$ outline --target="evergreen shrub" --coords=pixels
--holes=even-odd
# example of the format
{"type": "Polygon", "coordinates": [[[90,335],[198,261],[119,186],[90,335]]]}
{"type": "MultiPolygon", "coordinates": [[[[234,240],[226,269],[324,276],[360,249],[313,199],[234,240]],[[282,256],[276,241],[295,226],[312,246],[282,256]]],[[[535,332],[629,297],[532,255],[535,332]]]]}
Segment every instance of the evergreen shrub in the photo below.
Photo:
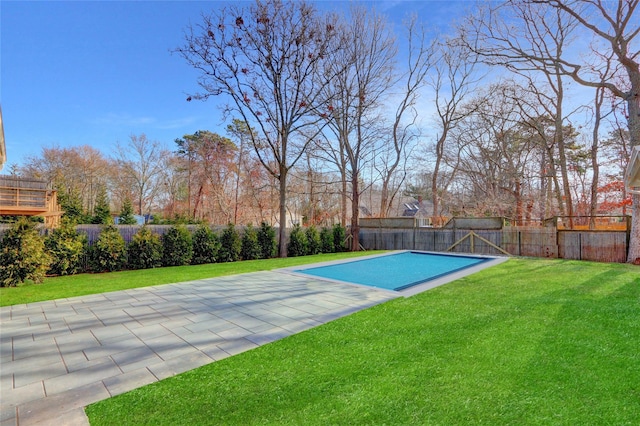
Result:
{"type": "Polygon", "coordinates": [[[312,255],[320,253],[322,244],[319,233],[317,229],[314,225],[310,225],[312,226],[307,227],[305,232],[307,240],[307,254],[312,255]]]}
{"type": "Polygon", "coordinates": [[[208,225],[200,225],[193,234],[193,256],[191,262],[192,265],[201,264],[215,263],[217,259],[220,247],[220,243],[217,236],[208,225]]]}
{"type": "Polygon", "coordinates": [[[86,252],[87,240],[86,235],[77,233],[72,222],[68,220],[64,220],[60,227],[53,230],[45,239],[45,247],[51,258],[48,273],[54,275],[68,275],[75,274],[82,271],[84,256],[86,252]]]}
{"type": "Polygon", "coordinates": [[[320,232],[321,248],[321,253],[331,253],[335,252],[334,238],[333,229],[324,227],[320,232]]]}
{"type": "Polygon", "coordinates": [[[250,224],[248,224],[244,231],[241,241],[241,251],[240,255],[243,260],[251,260],[258,259],[261,254],[261,250],[258,239],[258,235],[256,229],[250,224]]]}
{"type": "Polygon", "coordinates": [[[346,229],[339,224],[335,224],[333,227],[334,251],[338,253],[343,252],[347,250],[345,243],[346,237],[346,229]]]}
{"type": "Polygon", "coordinates": [[[241,239],[235,227],[232,223],[229,223],[227,227],[223,231],[220,237],[221,246],[219,252],[219,262],[231,262],[239,260],[241,249],[241,239]]]}
{"type": "Polygon", "coordinates": [[[300,226],[301,225],[295,224],[290,234],[289,238],[289,242],[287,246],[287,256],[292,257],[303,256],[307,254],[307,246],[308,244],[307,237],[304,231],[300,226]]]}
{"type": "Polygon", "coordinates": [[[146,226],[142,226],[134,236],[128,246],[128,266],[132,269],[146,269],[158,267],[162,265],[162,256],[163,250],[162,243],[159,236],[152,233],[150,229],[146,226]]]}
{"type": "Polygon", "coordinates": [[[163,236],[161,240],[163,248],[162,265],[165,266],[180,266],[190,264],[193,255],[192,238],[190,233],[184,225],[173,225],[163,236]]]}
{"type": "Polygon", "coordinates": [[[268,259],[276,256],[277,250],[276,232],[274,228],[265,222],[262,222],[257,234],[258,241],[260,248],[260,259],[268,259]]]}
{"type": "Polygon", "coordinates": [[[36,228],[36,224],[26,218],[20,218],[5,233],[0,243],[0,286],[5,287],[15,286],[29,279],[37,284],[43,281],[50,262],[50,257],[45,248],[44,240],[36,228]]]}
{"type": "Polygon", "coordinates": [[[89,251],[89,259],[90,269],[95,272],[108,272],[120,270],[124,268],[126,264],[126,256],[127,252],[125,242],[118,229],[113,224],[108,224],[103,227],[96,241],[89,251]]]}

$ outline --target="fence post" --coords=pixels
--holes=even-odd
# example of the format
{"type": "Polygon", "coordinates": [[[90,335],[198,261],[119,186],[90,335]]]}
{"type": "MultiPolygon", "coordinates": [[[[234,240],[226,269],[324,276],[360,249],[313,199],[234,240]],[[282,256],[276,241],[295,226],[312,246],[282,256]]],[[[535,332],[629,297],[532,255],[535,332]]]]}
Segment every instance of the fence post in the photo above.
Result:
{"type": "Polygon", "coordinates": [[[413,250],[416,250],[416,245],[417,233],[417,229],[418,229],[415,224],[415,222],[414,221],[413,240],[413,250]]]}
{"type": "Polygon", "coordinates": [[[579,256],[578,260],[582,260],[582,232],[578,232],[578,256],[579,256]]]}
{"type": "Polygon", "coordinates": [[[475,232],[471,231],[470,235],[471,253],[475,253],[474,242],[474,240],[475,232]]]}

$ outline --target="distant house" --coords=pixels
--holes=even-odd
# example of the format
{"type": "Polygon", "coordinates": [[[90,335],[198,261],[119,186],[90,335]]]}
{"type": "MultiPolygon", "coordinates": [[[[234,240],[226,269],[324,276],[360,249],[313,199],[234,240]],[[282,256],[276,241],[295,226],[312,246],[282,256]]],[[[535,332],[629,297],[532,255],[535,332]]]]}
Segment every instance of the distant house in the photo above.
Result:
{"type": "MultiPolygon", "coordinates": [[[[134,215],[133,217],[136,219],[137,225],[143,225],[148,221],[150,220],[149,215],[141,216],[143,215],[134,215]]],[[[114,223],[117,225],[118,225],[120,221],[120,217],[118,216],[117,215],[114,219],[114,223]]]]}
{"type": "Polygon", "coordinates": [[[424,201],[422,197],[419,196],[417,200],[413,199],[404,203],[403,202],[404,210],[401,216],[408,217],[417,217],[421,218],[430,216],[433,208],[432,202],[428,200],[424,201]]]}
{"type": "Polygon", "coordinates": [[[427,227],[432,226],[431,219],[431,214],[433,209],[433,205],[431,201],[424,201],[421,196],[417,199],[404,203],[404,210],[402,213],[402,217],[412,217],[416,219],[416,225],[420,227],[427,227]]]}

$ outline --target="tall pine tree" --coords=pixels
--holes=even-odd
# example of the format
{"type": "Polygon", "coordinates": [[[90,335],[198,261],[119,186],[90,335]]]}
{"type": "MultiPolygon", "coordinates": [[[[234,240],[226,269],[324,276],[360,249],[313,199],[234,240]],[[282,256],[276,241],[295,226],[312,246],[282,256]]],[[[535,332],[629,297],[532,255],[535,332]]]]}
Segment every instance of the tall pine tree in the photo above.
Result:
{"type": "Polygon", "coordinates": [[[81,197],[77,190],[72,188],[68,190],[63,186],[57,187],[58,201],[61,208],[64,212],[62,218],[67,223],[74,224],[85,223],[87,218],[84,212],[81,197]]]}
{"type": "Polygon", "coordinates": [[[124,225],[134,225],[138,223],[133,213],[133,208],[131,200],[127,197],[124,201],[121,212],[119,218],[119,224],[124,225]]]}
{"type": "Polygon", "coordinates": [[[96,197],[96,204],[94,210],[94,214],[92,220],[92,224],[108,224],[112,223],[112,220],[110,212],[110,204],[106,190],[105,186],[103,184],[99,190],[96,197]]]}

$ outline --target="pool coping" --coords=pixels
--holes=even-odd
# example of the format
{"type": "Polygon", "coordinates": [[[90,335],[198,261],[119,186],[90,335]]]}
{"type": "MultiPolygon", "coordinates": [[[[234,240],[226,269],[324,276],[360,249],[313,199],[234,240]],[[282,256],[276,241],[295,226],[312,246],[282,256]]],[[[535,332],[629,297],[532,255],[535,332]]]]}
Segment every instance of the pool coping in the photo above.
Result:
{"type": "Polygon", "coordinates": [[[361,257],[322,262],[317,263],[277,269],[271,271],[281,273],[307,278],[311,277],[315,279],[373,289],[405,297],[409,297],[473,274],[482,270],[499,264],[506,261],[510,258],[506,256],[486,255],[482,255],[470,253],[456,253],[440,252],[417,250],[393,250],[383,253],[379,253],[361,257]],[[448,274],[434,278],[401,290],[393,290],[335,279],[322,277],[306,274],[300,270],[348,263],[387,256],[393,254],[405,253],[407,252],[453,256],[481,258],[487,260],[482,262],[448,274]]]}

